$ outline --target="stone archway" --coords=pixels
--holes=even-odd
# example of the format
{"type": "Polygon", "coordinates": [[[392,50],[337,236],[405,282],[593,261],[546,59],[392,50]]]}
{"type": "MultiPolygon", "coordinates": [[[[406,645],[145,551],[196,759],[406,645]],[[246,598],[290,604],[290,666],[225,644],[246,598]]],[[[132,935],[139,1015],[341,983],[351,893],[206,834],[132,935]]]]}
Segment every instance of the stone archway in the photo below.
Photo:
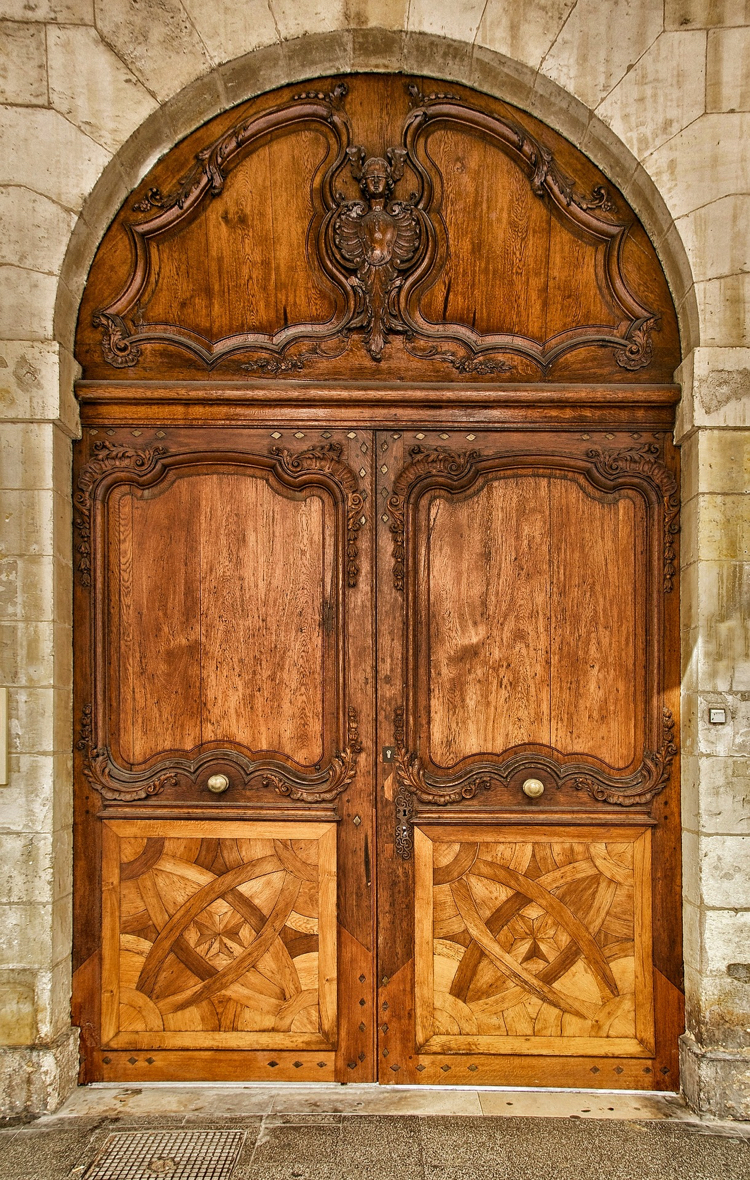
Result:
{"type": "MultiPolygon", "coordinates": [[[[63,348],[59,361],[41,347],[9,349],[21,396],[25,389],[44,388],[46,401],[42,417],[65,420],[75,430],[71,404],[72,369],[65,349],[71,342],[81,287],[96,245],[124,193],[147,169],[148,163],[225,102],[228,91],[238,99],[278,83],[319,73],[321,58],[343,68],[383,69],[406,68],[428,75],[455,78],[503,96],[532,111],[580,144],[624,190],[657,245],[681,313],[684,355],[691,357],[681,375],[687,396],[681,427],[694,464],[699,465],[697,426],[705,430],[704,449],[722,437],[711,428],[741,425],[742,359],[738,352],[720,348],[731,341],[713,329],[708,340],[715,347],[690,356],[697,343],[699,318],[694,290],[681,238],[646,171],[589,109],[542,75],[491,50],[473,53],[466,42],[395,28],[313,33],[301,39],[251,53],[196,81],[163,106],[123,148],[93,190],[73,234],[57,296],[56,335],[63,348]],[[227,88],[220,98],[216,86],[227,88]]],[[[65,1031],[65,956],[59,957],[59,947],[65,943],[64,899],[61,942],[41,970],[38,999],[29,1001],[39,1009],[27,1047],[11,1048],[6,1054],[11,1077],[8,1092],[10,1106],[42,1109],[55,1104],[71,1084],[75,1072],[71,1039],[65,1031]]],[[[742,1065],[736,1034],[724,1024],[721,1014],[727,987],[733,993],[729,1003],[739,1013],[743,1005],[736,984],[701,976],[699,948],[703,935],[695,934],[690,985],[693,998],[689,1022],[700,1044],[724,1046],[718,1057],[689,1054],[686,1081],[696,1104],[731,1115],[744,1108],[740,1077],[742,1065]],[[710,1011],[718,1012],[718,1033],[710,1011]]],[[[59,816],[56,858],[65,878],[65,797],[70,785],[63,752],[54,777],[59,816]]],[[[689,695],[705,684],[718,700],[735,707],[723,694],[724,681],[705,678],[705,671],[685,685],[689,695]]],[[[737,159],[731,139],[742,116],[712,116],[715,124],[727,130],[727,158],[737,159]]],[[[702,643],[696,601],[688,598],[685,618],[702,643]]],[[[65,442],[53,486],[65,497],[65,442]]],[[[702,893],[700,884],[691,892],[691,929],[695,928],[702,893]]],[[[698,834],[703,828],[697,806],[686,822],[698,834]]],[[[738,608],[730,594],[721,608],[730,620],[738,608]]],[[[58,727],[65,731],[67,706],[60,704],[58,727]]],[[[713,496],[724,496],[729,486],[706,486],[713,496]]],[[[19,748],[33,755],[44,748],[32,742],[19,748]]],[[[58,645],[60,663],[65,664],[65,637],[58,645]]],[[[668,193],[672,208],[680,205],[673,186],[668,193]]],[[[680,43],[684,35],[673,32],[661,35],[680,43]]],[[[45,182],[21,181],[45,192],[45,182]]],[[[700,835],[691,838],[696,862],[700,835]]],[[[681,202],[683,211],[701,202],[681,202]]],[[[727,905],[717,894],[716,906],[727,905]]],[[[696,36],[688,29],[683,40],[696,36]]],[[[25,733],[25,715],[19,722],[25,733]]]]}

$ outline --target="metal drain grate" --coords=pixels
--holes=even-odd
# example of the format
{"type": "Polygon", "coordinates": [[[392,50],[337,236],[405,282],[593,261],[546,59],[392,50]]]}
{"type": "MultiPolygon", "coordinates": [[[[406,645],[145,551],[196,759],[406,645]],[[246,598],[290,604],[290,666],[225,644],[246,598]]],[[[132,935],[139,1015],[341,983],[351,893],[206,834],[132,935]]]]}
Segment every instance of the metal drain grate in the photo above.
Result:
{"type": "Polygon", "coordinates": [[[245,1131],[237,1130],[180,1131],[117,1133],[109,1137],[99,1155],[86,1175],[85,1180],[155,1180],[158,1176],[168,1180],[229,1180],[233,1171],[245,1138],[245,1131]]]}

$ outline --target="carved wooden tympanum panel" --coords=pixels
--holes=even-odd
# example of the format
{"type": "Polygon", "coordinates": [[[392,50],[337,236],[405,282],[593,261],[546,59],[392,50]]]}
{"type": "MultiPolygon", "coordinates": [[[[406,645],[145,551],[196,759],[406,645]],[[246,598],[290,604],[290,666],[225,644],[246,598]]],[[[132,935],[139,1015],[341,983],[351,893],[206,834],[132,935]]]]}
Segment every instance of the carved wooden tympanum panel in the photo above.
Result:
{"type": "Polygon", "coordinates": [[[200,380],[212,372],[225,379],[337,379],[475,382],[602,380],[616,381],[669,380],[678,360],[675,312],[654,251],[623,198],[579,151],[522,111],[459,86],[447,92],[400,77],[362,75],[320,82],[312,91],[290,86],[223,114],[185,140],[151,171],[117,216],[100,249],[81,312],[77,349],[87,377],[200,380]]]}
{"type": "Polygon", "coordinates": [[[626,199],[582,152],[526,112],[466,87],[399,75],[353,75],[282,87],[225,111],[187,136],[154,165],[111,222],[91,266],[76,333],[83,438],[76,445],[73,489],[75,604],[75,1019],[82,1029],[83,1081],[315,1081],[678,1089],[677,1044],[682,1028],[679,801],[678,460],[671,442],[680,355],[675,310],[655,250],[626,199]]]}

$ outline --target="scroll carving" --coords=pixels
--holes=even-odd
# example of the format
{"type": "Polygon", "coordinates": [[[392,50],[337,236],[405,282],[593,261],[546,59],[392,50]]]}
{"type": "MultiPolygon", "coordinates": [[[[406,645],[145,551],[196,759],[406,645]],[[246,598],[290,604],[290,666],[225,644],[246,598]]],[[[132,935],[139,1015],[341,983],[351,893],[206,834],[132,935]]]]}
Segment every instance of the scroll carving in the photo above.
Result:
{"type": "MultiPolygon", "coordinates": [[[[672,591],[676,574],[676,556],[674,540],[680,529],[679,521],[680,503],[678,483],[671,471],[661,461],[659,444],[651,443],[637,447],[606,451],[596,448],[589,449],[586,454],[596,471],[613,483],[629,474],[639,475],[658,491],[662,503],[663,517],[663,587],[665,594],[672,591]]],[[[427,475],[447,475],[455,491],[469,484],[478,474],[480,457],[478,451],[455,452],[440,447],[427,450],[418,445],[410,449],[411,460],[394,480],[393,491],[387,503],[391,519],[390,530],[393,536],[393,575],[395,588],[403,592],[405,571],[405,514],[406,498],[415,482],[427,475]]],[[[491,466],[492,459],[488,456],[482,460],[483,466],[491,466]]]]}
{"type": "Polygon", "coordinates": [[[340,458],[342,447],[334,441],[323,446],[309,448],[296,454],[284,448],[272,447],[272,454],[278,456],[280,464],[286,474],[293,478],[310,471],[321,471],[333,475],[344,491],[346,499],[347,533],[347,585],[351,588],[356,587],[359,570],[357,537],[363,521],[364,493],[359,488],[353,470],[340,458]]]}
{"type": "Polygon", "coordinates": [[[574,180],[563,172],[551,151],[526,129],[504,117],[483,112],[448,94],[423,95],[415,85],[408,86],[413,105],[404,125],[404,143],[410,164],[421,180],[418,207],[431,214],[438,178],[423,141],[428,128],[438,125],[482,135],[517,163],[527,176],[533,193],[551,204],[562,221],[604,247],[604,272],[610,301],[617,310],[619,323],[612,325],[591,325],[568,329],[548,341],[538,341],[501,332],[482,334],[465,325],[453,323],[431,324],[420,314],[418,297],[423,275],[417,274],[413,286],[404,292],[405,318],[415,338],[432,342],[439,354],[446,344],[462,349],[457,360],[450,360],[456,369],[471,372],[475,364],[495,365],[502,356],[517,355],[534,362],[543,372],[562,355],[587,344],[612,348],[618,365],[633,371],[647,366],[652,356],[652,332],[658,325],[658,314],[635,297],[625,281],[621,264],[622,247],[631,226],[616,218],[616,207],[604,185],[597,185],[589,195],[580,191],[574,180]]]}
{"type": "MultiPolygon", "coordinates": [[[[563,171],[551,150],[527,130],[502,115],[482,110],[449,93],[423,94],[414,84],[408,87],[412,106],[401,124],[401,143],[376,156],[363,146],[352,146],[352,127],[344,106],[348,86],[342,82],[332,92],[308,91],[275,108],[247,116],[198,153],[192,170],[166,195],[153,185],[131,209],[143,218],[124,223],[134,246],[134,262],[127,283],[114,302],[94,313],[106,362],[119,369],[137,366],[146,343],[178,346],[210,367],[231,353],[245,353],[244,368],[261,376],[292,377],[312,365],[323,366],[341,356],[357,333],[372,361],[380,362],[393,334],[401,336],[406,352],[424,362],[450,366],[458,378],[510,373],[514,356],[531,362],[545,373],[558,358],[585,345],[609,349],[619,367],[632,372],[648,367],[653,355],[653,334],[659,325],[659,314],[632,293],[622,271],[623,247],[631,228],[603,183],[586,192],[563,171]],[[313,209],[302,266],[314,263],[336,296],[337,311],[328,322],[281,323],[271,332],[243,331],[214,341],[178,325],[145,323],[139,306],[154,273],[152,246],[199,212],[204,202],[221,197],[229,171],[269,137],[313,127],[323,132],[333,150],[321,183],[313,185],[313,209]],[[502,319],[491,332],[481,332],[466,322],[427,320],[421,309],[422,297],[434,284],[452,251],[441,207],[442,178],[427,145],[430,134],[436,129],[480,137],[512,160],[526,176],[532,192],[553,209],[557,220],[600,252],[601,286],[613,314],[610,323],[569,326],[545,340],[502,329],[502,319]],[[338,186],[347,166],[360,187],[360,199],[348,199],[338,186]]],[[[461,257],[452,256],[452,267],[461,267],[461,257]]]]}
{"type": "Polygon", "coordinates": [[[487,791],[497,783],[506,785],[503,776],[493,768],[485,765],[478,769],[473,768],[460,776],[441,781],[427,775],[419,760],[418,755],[407,750],[405,744],[404,710],[400,706],[394,713],[394,722],[396,757],[395,763],[398,785],[420,802],[442,806],[452,803],[460,803],[475,797],[480,789],[487,791]]]}
{"type": "Polygon", "coordinates": [[[662,741],[658,750],[645,752],[641,764],[634,774],[619,779],[597,768],[582,764],[561,764],[546,755],[521,753],[497,763],[481,762],[451,776],[430,775],[423,767],[418,756],[406,748],[404,737],[404,713],[402,708],[397,709],[394,719],[396,750],[396,773],[400,791],[405,791],[421,803],[441,806],[460,803],[475,797],[480,790],[488,791],[497,786],[507,787],[517,775],[531,776],[543,773],[558,789],[569,782],[577,791],[585,791],[595,800],[625,807],[647,804],[668,785],[673,761],[678,751],[674,738],[675,723],[671,712],[665,706],[662,716],[662,741]]]}
{"type": "Polygon", "coordinates": [[[637,448],[626,448],[610,451],[591,449],[586,453],[601,473],[610,478],[616,478],[624,473],[633,472],[643,476],[656,486],[662,496],[664,517],[663,524],[663,587],[666,594],[672,591],[676,574],[676,557],[673,538],[679,533],[679,515],[680,507],[679,488],[675,477],[659,459],[660,451],[658,444],[648,444],[637,448]]]}
{"type": "Polygon", "coordinates": [[[671,711],[664,706],[662,713],[662,743],[657,751],[646,753],[639,771],[632,779],[607,782],[601,777],[594,776],[591,772],[576,776],[572,782],[577,790],[584,790],[596,800],[626,806],[648,803],[665,788],[669,781],[673,761],[678,752],[674,737],[675,723],[671,711]]]}
{"type": "Polygon", "coordinates": [[[402,592],[404,588],[405,530],[405,507],[407,494],[415,482],[426,475],[444,474],[450,477],[451,481],[459,481],[468,474],[472,476],[472,468],[479,455],[479,451],[456,452],[440,447],[429,450],[416,445],[410,449],[411,461],[398,475],[394,482],[392,494],[387,503],[391,519],[390,530],[393,536],[393,575],[395,588],[402,592]]]}
{"type": "MultiPolygon", "coordinates": [[[[338,335],[342,323],[281,325],[276,333],[248,332],[214,342],[175,325],[142,323],[138,308],[153,271],[152,244],[175,230],[197,212],[204,201],[220,197],[228,174],[253,148],[275,132],[287,133],[290,129],[317,126],[333,141],[336,158],[324,177],[321,198],[329,219],[337,205],[330,182],[345,162],[350,138],[349,122],[340,104],[349,90],[343,81],[329,93],[310,91],[299,95],[290,103],[246,117],[197,154],[192,170],[166,195],[154,186],[133,207],[133,212],[147,215],[145,220],[129,220],[125,224],[136,254],[128,281],[114,302],[94,313],[92,324],[102,330],[102,354],[108,363],[119,368],[134,367],[139,361],[143,342],[170,344],[186,350],[210,367],[232,352],[247,352],[260,372],[275,374],[295,373],[304,366],[304,358],[288,357],[289,349],[299,341],[313,342],[338,335]]],[[[317,215],[317,230],[324,232],[325,216],[317,215]]]]}
{"type": "Polygon", "coordinates": [[[136,801],[159,794],[167,788],[176,788],[181,782],[193,787],[200,787],[218,763],[229,771],[232,785],[244,788],[273,788],[279,794],[295,801],[312,804],[333,801],[347,789],[356,775],[358,757],[361,752],[356,711],[349,706],[347,718],[347,741],[343,749],[335,753],[327,765],[307,777],[272,759],[252,760],[236,750],[206,751],[195,759],[171,758],[167,769],[131,772],[115,765],[108,747],[97,747],[93,741],[92,707],[89,703],[83,708],[78,748],[84,755],[83,774],[88,783],[107,800],[136,801]]]}
{"type": "Polygon", "coordinates": [[[354,779],[356,774],[358,757],[362,750],[359,736],[357,712],[351,705],[348,710],[347,743],[343,750],[334,756],[328,768],[328,778],[324,787],[319,790],[301,786],[286,776],[277,773],[264,775],[260,784],[266,788],[272,787],[277,793],[293,800],[311,803],[326,802],[334,800],[345,791],[354,779]]]}
{"type": "Polygon", "coordinates": [[[74,497],[75,516],[74,525],[81,538],[77,546],[78,559],[77,568],[82,583],[86,588],[91,586],[91,527],[92,493],[97,483],[107,474],[114,471],[131,471],[143,475],[153,472],[161,459],[167,452],[167,447],[160,446],[139,450],[106,440],[94,443],[94,458],[82,469],[74,497]]]}

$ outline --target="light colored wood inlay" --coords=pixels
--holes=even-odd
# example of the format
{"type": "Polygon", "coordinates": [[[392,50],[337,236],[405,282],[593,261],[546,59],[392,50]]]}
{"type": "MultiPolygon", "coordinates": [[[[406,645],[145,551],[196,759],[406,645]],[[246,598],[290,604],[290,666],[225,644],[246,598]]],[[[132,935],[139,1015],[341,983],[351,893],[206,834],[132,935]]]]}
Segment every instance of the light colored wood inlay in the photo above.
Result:
{"type": "Polygon", "coordinates": [[[154,1049],[244,1048],[309,1049],[335,1046],[337,1033],[336,825],[316,823],[265,823],[113,820],[104,823],[103,985],[102,992],[104,1043],[113,1048],[154,1049]],[[308,929],[300,929],[300,916],[307,918],[308,929]]]}
{"type": "Polygon", "coordinates": [[[651,894],[650,831],[642,828],[474,829],[457,827],[415,830],[415,988],[417,1041],[423,1053],[535,1054],[559,1056],[647,1057],[653,1053],[654,1017],[651,960],[651,894]]]}

